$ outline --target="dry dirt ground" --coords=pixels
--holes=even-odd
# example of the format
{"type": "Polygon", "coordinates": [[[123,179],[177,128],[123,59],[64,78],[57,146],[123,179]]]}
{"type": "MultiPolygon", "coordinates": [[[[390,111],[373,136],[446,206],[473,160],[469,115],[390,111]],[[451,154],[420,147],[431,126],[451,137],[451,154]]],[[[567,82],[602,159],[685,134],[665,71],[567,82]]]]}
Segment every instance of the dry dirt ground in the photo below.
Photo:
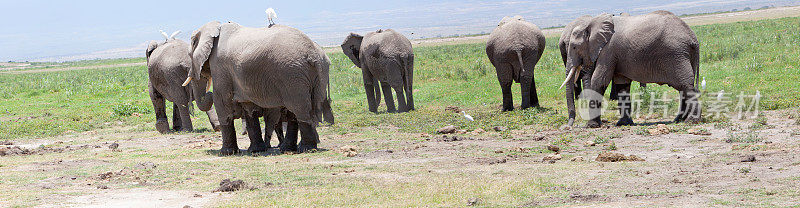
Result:
{"type": "MultiPolygon", "coordinates": [[[[493,204],[492,194],[476,199],[465,195],[463,206],[474,200],[483,201],[489,205],[542,206],[797,206],[800,202],[800,135],[797,110],[764,112],[765,119],[741,120],[693,125],[674,124],[660,125],[655,123],[669,119],[636,120],[642,125],[633,127],[606,127],[598,129],[585,129],[538,131],[529,128],[500,133],[492,129],[470,131],[446,135],[403,133],[391,126],[365,128],[363,132],[375,131],[387,138],[367,133],[332,134],[322,127],[322,153],[244,158],[219,157],[212,152],[222,144],[218,137],[204,134],[186,135],[159,135],[154,132],[128,133],[121,129],[85,133],[2,146],[6,148],[18,146],[26,147],[47,144],[48,149],[35,148],[22,155],[1,156],[0,175],[13,181],[17,177],[42,178],[31,183],[0,183],[4,189],[28,194],[18,195],[42,207],[180,207],[186,205],[193,207],[224,205],[235,193],[213,193],[214,185],[184,186],[206,176],[212,184],[220,180],[212,170],[198,170],[189,164],[220,162],[228,160],[253,160],[267,164],[272,160],[291,160],[302,166],[347,166],[344,171],[320,171],[329,176],[362,180],[393,181],[417,181],[413,173],[427,169],[424,178],[459,180],[453,173],[466,173],[477,182],[502,186],[503,181],[515,178],[544,178],[557,185],[542,187],[562,195],[544,194],[520,201],[493,204]],[[637,156],[645,161],[600,162],[597,156],[606,152],[637,156]],[[163,158],[161,154],[187,155],[183,150],[207,152],[189,157],[163,158]],[[190,176],[172,175],[168,171],[193,172],[190,176]],[[375,165],[392,169],[367,168],[375,165]],[[106,167],[122,167],[108,172],[106,167]],[[558,146],[556,154],[550,146],[558,146]],[[110,148],[115,142],[118,149],[110,148]]],[[[240,136],[240,148],[249,146],[245,136],[240,136]]],[[[280,187],[279,189],[301,189],[305,187],[280,187]]],[[[271,183],[260,188],[271,188],[271,183]]],[[[410,190],[397,190],[401,194],[410,190]]]]}

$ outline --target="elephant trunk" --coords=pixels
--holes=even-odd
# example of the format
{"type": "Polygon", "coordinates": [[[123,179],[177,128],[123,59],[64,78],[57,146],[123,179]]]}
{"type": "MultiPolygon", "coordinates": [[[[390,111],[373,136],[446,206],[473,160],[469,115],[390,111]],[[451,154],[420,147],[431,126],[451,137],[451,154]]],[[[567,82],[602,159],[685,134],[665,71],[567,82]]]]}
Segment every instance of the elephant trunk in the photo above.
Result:
{"type": "Polygon", "coordinates": [[[213,93],[208,91],[208,87],[212,84],[210,79],[201,78],[193,79],[191,77],[186,80],[191,82],[192,90],[192,94],[198,108],[203,111],[210,111],[213,104],[213,93]]]}
{"type": "Polygon", "coordinates": [[[580,77],[579,74],[581,69],[580,65],[576,66],[573,58],[568,58],[566,65],[566,77],[561,87],[567,86],[566,93],[568,112],[569,115],[568,126],[572,126],[576,117],[576,113],[575,100],[577,96],[575,91],[578,78],[580,77]]]}

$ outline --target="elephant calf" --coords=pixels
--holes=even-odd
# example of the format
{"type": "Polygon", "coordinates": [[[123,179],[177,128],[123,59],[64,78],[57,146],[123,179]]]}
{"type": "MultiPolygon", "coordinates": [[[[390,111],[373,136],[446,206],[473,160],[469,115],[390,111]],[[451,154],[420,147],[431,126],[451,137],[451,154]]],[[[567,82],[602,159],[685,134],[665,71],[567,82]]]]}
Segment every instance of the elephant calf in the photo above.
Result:
{"type": "MultiPolygon", "coordinates": [[[[155,125],[157,130],[161,133],[168,133],[170,130],[166,113],[165,100],[173,102],[173,130],[178,131],[192,131],[193,128],[190,117],[190,109],[193,108],[191,103],[193,100],[191,88],[182,86],[182,82],[186,79],[191,67],[192,61],[189,55],[190,46],[186,42],[168,37],[167,41],[162,43],[151,41],[146,51],[147,64],[149,77],[149,94],[154,107],[157,121],[155,125]]],[[[219,123],[217,116],[214,110],[206,111],[213,128],[217,131],[219,123]]],[[[211,103],[206,103],[205,105],[211,105],[211,103]]]]}
{"type": "Polygon", "coordinates": [[[503,111],[511,111],[514,109],[511,88],[512,82],[521,83],[522,101],[521,108],[538,107],[539,105],[534,78],[534,69],[541,57],[545,48],[545,37],[539,28],[535,25],[526,21],[520,16],[503,18],[490,35],[486,47],[486,52],[490,61],[496,69],[497,76],[501,87],[503,98],[503,111]]]}
{"type": "Polygon", "coordinates": [[[411,42],[401,34],[391,29],[387,29],[369,33],[364,36],[352,33],[346,38],[341,47],[343,51],[357,67],[361,68],[369,109],[372,112],[376,112],[380,102],[380,91],[383,91],[387,107],[387,112],[393,113],[397,112],[392,95],[391,89],[394,89],[397,97],[399,112],[407,112],[415,109],[413,97],[413,68],[414,56],[411,42]],[[380,87],[377,85],[380,81],[380,87]]]}

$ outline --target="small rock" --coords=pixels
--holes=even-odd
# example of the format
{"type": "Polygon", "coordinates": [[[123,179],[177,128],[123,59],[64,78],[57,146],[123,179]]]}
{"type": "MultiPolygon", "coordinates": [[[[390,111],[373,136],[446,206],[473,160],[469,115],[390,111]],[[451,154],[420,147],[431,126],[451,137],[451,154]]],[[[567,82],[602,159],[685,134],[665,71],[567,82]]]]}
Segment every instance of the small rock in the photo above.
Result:
{"type": "Polygon", "coordinates": [[[743,156],[740,161],[741,162],[755,162],[756,160],[755,156],[753,155],[746,155],[748,156],[743,156]]]}
{"type": "Polygon", "coordinates": [[[448,125],[450,126],[443,127],[437,130],[437,133],[442,134],[450,134],[454,133],[458,130],[457,127],[456,127],[452,125],[448,125]]]}
{"type": "Polygon", "coordinates": [[[503,153],[505,151],[501,150],[495,150],[494,153],[499,154],[503,153]]]}
{"type": "Polygon", "coordinates": [[[97,189],[109,189],[109,187],[105,185],[99,185],[98,184],[97,189]]]}
{"type": "Polygon", "coordinates": [[[193,196],[193,197],[198,198],[199,198],[203,197],[203,195],[195,193],[193,196]]]}
{"type": "Polygon", "coordinates": [[[183,206],[183,208],[192,208],[192,207],[188,205],[184,205],[186,206],[183,206]]]}
{"type": "Polygon", "coordinates": [[[542,135],[536,135],[532,137],[532,140],[537,141],[542,141],[546,139],[546,136],[542,135]]]}
{"type": "Polygon", "coordinates": [[[558,154],[560,151],[560,147],[551,144],[547,146],[547,149],[553,152],[556,152],[558,154]]]}
{"type": "Polygon", "coordinates": [[[596,144],[596,142],[592,140],[589,140],[585,142],[585,146],[595,146],[596,144]]]}
{"type": "Polygon", "coordinates": [[[472,206],[477,205],[480,201],[480,199],[478,198],[471,198],[467,200],[467,206],[472,206]]]}
{"type": "Polygon", "coordinates": [[[501,132],[506,130],[506,127],[502,126],[496,126],[492,128],[494,131],[501,132]]]}
{"type": "Polygon", "coordinates": [[[112,150],[116,150],[119,146],[119,144],[115,142],[116,143],[114,143],[111,144],[107,147],[112,150]]]}
{"type": "Polygon", "coordinates": [[[580,162],[584,161],[584,158],[581,156],[575,156],[577,157],[573,157],[571,160],[571,161],[576,162],[580,162]]]}
{"type": "Polygon", "coordinates": [[[543,162],[554,163],[555,163],[555,161],[563,159],[561,158],[563,157],[559,154],[553,154],[545,156],[542,160],[543,162]]]}
{"type": "Polygon", "coordinates": [[[487,132],[483,129],[481,128],[477,128],[471,132],[474,134],[481,134],[487,132]]]}
{"type": "Polygon", "coordinates": [[[152,169],[156,168],[157,165],[152,162],[148,162],[150,161],[146,162],[140,163],[135,166],[135,168],[144,170],[148,169],[152,169]]]}

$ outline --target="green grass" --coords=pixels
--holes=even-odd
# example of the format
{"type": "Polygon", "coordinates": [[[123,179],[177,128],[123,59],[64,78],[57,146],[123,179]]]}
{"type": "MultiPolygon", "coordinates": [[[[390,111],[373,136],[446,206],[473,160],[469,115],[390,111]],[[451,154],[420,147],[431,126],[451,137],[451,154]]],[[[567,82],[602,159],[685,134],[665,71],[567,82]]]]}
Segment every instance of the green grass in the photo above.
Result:
{"type": "Polygon", "coordinates": [[[67,62],[29,62],[30,66],[25,66],[21,69],[5,69],[8,68],[12,68],[9,66],[0,66],[0,71],[22,71],[44,69],[58,68],[75,67],[99,66],[106,65],[112,65],[134,63],[141,63],[146,61],[145,58],[119,58],[117,59],[108,59],[86,60],[67,62]]]}
{"type": "MultiPolygon", "coordinates": [[[[415,48],[415,100],[417,111],[401,114],[373,114],[368,112],[359,68],[354,68],[351,62],[341,53],[330,54],[332,62],[331,87],[337,121],[333,132],[342,133],[356,131],[361,128],[386,124],[397,127],[403,132],[433,132],[437,128],[448,125],[455,125],[463,129],[490,128],[494,126],[505,126],[512,130],[534,124],[539,130],[556,128],[566,122],[564,91],[557,89],[563,79],[564,70],[556,44],[557,38],[547,38],[547,48],[541,60],[537,65],[535,75],[538,93],[542,108],[504,113],[500,113],[501,95],[494,69],[486,57],[483,43],[422,47],[415,48]],[[477,122],[468,122],[457,114],[443,111],[448,106],[458,106],[476,118],[477,122]]],[[[70,131],[81,131],[118,126],[139,126],[138,130],[153,130],[154,117],[147,90],[147,73],[145,66],[103,68],[102,69],[22,74],[0,74],[0,123],[0,139],[5,140],[55,136],[70,131]],[[143,114],[140,118],[133,113],[143,114]]],[[[701,43],[701,76],[706,77],[709,93],[723,90],[727,92],[751,94],[758,90],[764,96],[760,104],[764,110],[780,109],[799,106],[800,96],[794,89],[800,89],[797,59],[800,55],[800,27],[799,18],[780,19],[693,27],[701,43]]],[[[139,62],[144,59],[119,59],[113,60],[72,62],[65,65],[78,66],[139,62]]],[[[660,94],[664,92],[677,96],[677,92],[666,86],[650,85],[646,91],[660,94]]],[[[196,113],[201,120],[194,125],[207,128],[204,114],[196,113]]],[[[515,104],[520,105],[519,85],[514,85],[515,104]]],[[[672,102],[671,112],[676,111],[677,102],[672,102]]],[[[642,92],[635,84],[632,92],[642,92]]]]}

